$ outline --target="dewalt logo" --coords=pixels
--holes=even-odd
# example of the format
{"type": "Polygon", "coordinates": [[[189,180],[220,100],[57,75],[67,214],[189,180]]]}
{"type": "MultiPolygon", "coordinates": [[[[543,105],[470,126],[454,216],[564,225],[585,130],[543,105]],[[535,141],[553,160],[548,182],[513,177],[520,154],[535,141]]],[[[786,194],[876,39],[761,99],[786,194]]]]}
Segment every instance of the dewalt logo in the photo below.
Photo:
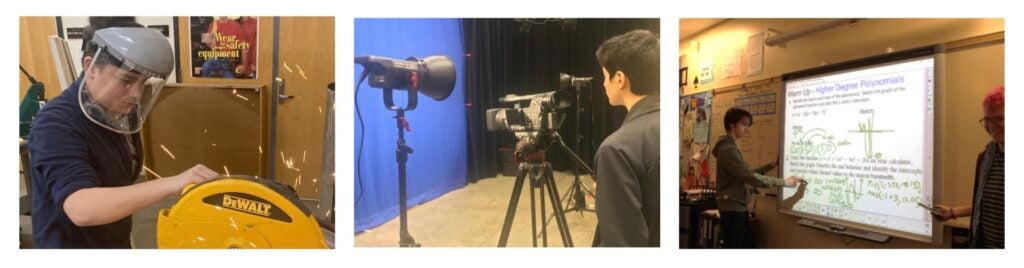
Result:
{"type": "Polygon", "coordinates": [[[247,199],[226,194],[224,194],[222,200],[222,207],[228,208],[250,213],[269,217],[271,214],[272,205],[268,203],[260,202],[247,199]]]}
{"type": "Polygon", "coordinates": [[[288,205],[280,206],[261,197],[241,192],[225,192],[221,193],[215,193],[207,196],[202,199],[203,203],[220,208],[224,208],[252,215],[290,223],[293,219],[283,209],[290,209],[288,205]]]}

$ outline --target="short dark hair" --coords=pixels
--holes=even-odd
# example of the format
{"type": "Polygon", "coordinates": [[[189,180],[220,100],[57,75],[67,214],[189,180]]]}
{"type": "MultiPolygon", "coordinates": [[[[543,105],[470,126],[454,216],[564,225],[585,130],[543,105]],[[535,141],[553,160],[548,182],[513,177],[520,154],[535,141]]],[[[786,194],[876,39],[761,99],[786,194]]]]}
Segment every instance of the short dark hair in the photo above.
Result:
{"type": "Polygon", "coordinates": [[[629,79],[631,92],[638,95],[653,95],[659,93],[660,73],[660,46],[658,37],[647,30],[634,30],[624,34],[613,37],[603,42],[596,52],[596,57],[599,64],[608,71],[609,75],[613,75],[616,71],[622,71],[629,79]]]}
{"type": "MultiPolygon", "coordinates": [[[[86,26],[83,32],[82,59],[88,56],[92,57],[98,49],[98,46],[92,43],[92,39],[96,31],[107,28],[116,27],[130,27],[143,28],[144,26],[136,22],[135,17],[89,17],[90,25],[86,26]]],[[[118,65],[121,63],[116,61],[116,59],[106,57],[93,59],[93,64],[103,66],[101,65],[113,64],[118,65]]],[[[88,66],[83,66],[84,68],[88,66]]]]}
{"type": "Polygon", "coordinates": [[[726,132],[731,131],[732,125],[740,121],[744,118],[748,118],[750,124],[753,124],[753,119],[751,114],[746,110],[739,108],[734,107],[727,110],[724,117],[724,123],[726,132]]]}

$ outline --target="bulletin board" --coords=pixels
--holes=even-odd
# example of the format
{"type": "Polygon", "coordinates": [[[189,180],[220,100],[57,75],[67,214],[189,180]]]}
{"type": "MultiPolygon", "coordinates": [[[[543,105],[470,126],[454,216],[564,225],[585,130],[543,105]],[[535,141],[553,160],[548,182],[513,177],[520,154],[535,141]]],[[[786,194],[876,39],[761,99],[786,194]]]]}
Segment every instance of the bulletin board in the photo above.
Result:
{"type": "MultiPolygon", "coordinates": [[[[753,117],[753,122],[747,137],[740,139],[738,143],[744,159],[752,169],[772,162],[779,156],[782,103],[782,83],[780,78],[776,77],[743,84],[720,88],[714,90],[714,100],[712,108],[710,144],[712,148],[720,136],[727,135],[724,126],[724,116],[726,111],[733,107],[743,108],[751,113],[753,117]]],[[[717,161],[716,157],[711,157],[710,164],[711,168],[710,173],[712,181],[717,181],[716,169],[717,161]]],[[[777,168],[764,175],[777,177],[780,173],[777,168]]],[[[768,191],[774,192],[775,188],[768,191]]]]}

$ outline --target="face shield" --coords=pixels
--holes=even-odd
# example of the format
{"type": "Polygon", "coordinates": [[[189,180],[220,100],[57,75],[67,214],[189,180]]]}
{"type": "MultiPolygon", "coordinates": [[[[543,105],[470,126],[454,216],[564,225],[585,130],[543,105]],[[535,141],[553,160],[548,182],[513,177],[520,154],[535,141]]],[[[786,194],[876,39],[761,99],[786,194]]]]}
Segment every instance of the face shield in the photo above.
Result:
{"type": "Polygon", "coordinates": [[[96,32],[93,41],[98,47],[86,69],[79,90],[79,101],[83,112],[91,121],[112,131],[124,134],[135,133],[139,131],[166,81],[167,76],[173,68],[172,54],[168,41],[156,30],[141,28],[108,28],[96,32]]]}

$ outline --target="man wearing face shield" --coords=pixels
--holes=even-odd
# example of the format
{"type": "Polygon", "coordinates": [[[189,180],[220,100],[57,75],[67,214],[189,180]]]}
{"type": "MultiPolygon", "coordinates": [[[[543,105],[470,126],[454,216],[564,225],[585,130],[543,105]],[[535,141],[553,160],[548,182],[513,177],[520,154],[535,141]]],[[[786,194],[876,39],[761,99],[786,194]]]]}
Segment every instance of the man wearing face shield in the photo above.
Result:
{"type": "Polygon", "coordinates": [[[32,218],[34,242],[39,248],[129,248],[133,214],[181,191],[185,185],[201,182],[219,175],[203,165],[197,165],[179,175],[133,184],[142,169],[140,130],[145,119],[174,65],[173,56],[170,45],[158,30],[143,28],[108,28],[96,31],[83,54],[82,62],[85,70],[79,79],[45,106],[38,115],[29,138],[33,199],[32,218]]]}

